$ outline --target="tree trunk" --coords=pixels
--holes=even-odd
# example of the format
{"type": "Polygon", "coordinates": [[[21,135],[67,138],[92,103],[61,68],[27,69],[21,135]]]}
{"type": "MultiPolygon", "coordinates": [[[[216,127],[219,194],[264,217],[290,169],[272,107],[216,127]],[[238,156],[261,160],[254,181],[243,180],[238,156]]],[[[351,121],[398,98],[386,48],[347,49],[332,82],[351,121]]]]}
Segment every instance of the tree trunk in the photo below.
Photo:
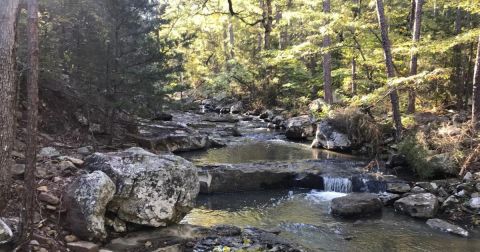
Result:
{"type": "MultiPolygon", "coordinates": [[[[329,51],[329,47],[331,46],[331,42],[330,35],[326,34],[325,34],[323,38],[323,44],[324,50],[326,47],[326,51],[323,55],[323,66],[324,88],[324,98],[326,103],[328,104],[332,104],[333,102],[332,84],[331,69],[331,54],[329,51]]],[[[323,0],[323,11],[326,15],[330,13],[330,0],[323,0]]],[[[324,25],[328,25],[328,22],[324,25]]]]}
{"type": "Polygon", "coordinates": [[[265,0],[265,2],[261,0],[261,3],[263,11],[263,16],[264,36],[264,49],[266,50],[270,50],[271,48],[271,36],[273,19],[272,14],[273,13],[272,8],[272,0],[265,0]]]}
{"type": "MultiPolygon", "coordinates": [[[[412,42],[413,42],[411,55],[410,70],[410,75],[416,75],[418,70],[418,58],[417,45],[420,39],[421,26],[422,10],[423,4],[423,0],[416,0],[415,5],[415,11],[414,18],[412,42]]],[[[409,90],[408,105],[407,109],[407,113],[411,114],[415,112],[416,108],[415,109],[416,95],[414,88],[410,89],[409,90]]]]}
{"type": "Polygon", "coordinates": [[[234,58],[235,56],[234,50],[235,40],[233,24],[232,23],[230,18],[228,28],[229,34],[229,38],[230,54],[230,58],[234,58]]]}
{"type": "Polygon", "coordinates": [[[478,122],[480,118],[480,35],[478,39],[477,53],[476,57],[474,70],[473,87],[472,108],[472,121],[475,126],[478,122]]]}
{"type": "Polygon", "coordinates": [[[352,58],[351,67],[352,67],[351,72],[352,76],[350,77],[352,78],[351,83],[351,87],[352,95],[356,95],[357,91],[357,81],[356,83],[357,75],[357,66],[355,57],[352,58]]]}
{"type": "Polygon", "coordinates": [[[19,1],[17,0],[3,0],[0,6],[0,203],[0,214],[7,205],[10,188],[10,168],[12,164],[11,153],[14,141],[15,115],[15,93],[16,89],[15,54],[15,34],[16,19],[19,1]]]}
{"type": "Polygon", "coordinates": [[[25,182],[25,191],[24,195],[25,199],[24,205],[25,207],[25,211],[23,223],[23,236],[26,238],[31,237],[33,229],[34,208],[35,180],[36,158],[37,136],[38,114],[38,76],[39,60],[38,25],[38,4],[37,0],[28,0],[28,22],[27,26],[28,32],[27,36],[28,42],[28,66],[27,89],[28,104],[27,113],[27,130],[25,155],[26,159],[25,182]]]}
{"type": "MultiPolygon", "coordinates": [[[[463,90],[464,86],[463,84],[461,70],[462,72],[462,53],[461,55],[462,45],[455,45],[453,49],[454,55],[453,64],[455,68],[454,73],[453,79],[456,91],[455,90],[456,96],[456,105],[457,109],[463,109],[463,95],[464,91],[463,90]]],[[[460,7],[457,7],[454,28],[454,34],[456,35],[460,34],[462,26],[462,11],[460,7]]]]}
{"type": "MultiPolygon", "coordinates": [[[[387,72],[387,78],[391,78],[395,77],[395,72],[391,50],[390,40],[389,40],[387,27],[388,27],[385,17],[384,9],[383,0],[376,0],[376,4],[377,10],[378,21],[381,31],[382,45],[384,52],[385,61],[387,72]]],[[[393,121],[395,125],[396,133],[396,139],[397,141],[401,139],[402,127],[400,110],[399,106],[399,102],[398,93],[395,87],[390,92],[390,96],[392,108],[393,121]]]]}

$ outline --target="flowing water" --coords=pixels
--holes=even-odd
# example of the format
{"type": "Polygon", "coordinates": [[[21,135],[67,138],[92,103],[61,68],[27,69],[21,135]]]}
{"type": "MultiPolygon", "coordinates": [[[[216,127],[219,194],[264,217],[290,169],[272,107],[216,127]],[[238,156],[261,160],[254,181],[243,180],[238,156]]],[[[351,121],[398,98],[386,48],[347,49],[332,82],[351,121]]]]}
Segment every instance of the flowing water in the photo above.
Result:
{"type": "MultiPolygon", "coordinates": [[[[480,251],[480,235],[474,232],[471,238],[466,239],[436,231],[429,228],[424,221],[411,218],[395,212],[390,208],[384,208],[382,215],[375,218],[365,219],[354,221],[335,218],[329,212],[329,204],[333,198],[343,196],[352,191],[352,183],[348,178],[326,177],[323,180],[325,191],[305,190],[286,190],[236,193],[228,194],[200,195],[195,209],[183,219],[183,223],[210,226],[221,224],[229,224],[243,227],[252,226],[261,228],[281,231],[280,235],[287,239],[294,241],[313,251],[480,251]]],[[[224,148],[186,154],[183,156],[199,164],[218,163],[244,163],[263,160],[270,161],[306,159],[323,159],[327,158],[344,159],[354,159],[351,156],[311,149],[307,144],[291,143],[285,141],[278,135],[262,131],[252,131],[238,141],[224,148]]]]}

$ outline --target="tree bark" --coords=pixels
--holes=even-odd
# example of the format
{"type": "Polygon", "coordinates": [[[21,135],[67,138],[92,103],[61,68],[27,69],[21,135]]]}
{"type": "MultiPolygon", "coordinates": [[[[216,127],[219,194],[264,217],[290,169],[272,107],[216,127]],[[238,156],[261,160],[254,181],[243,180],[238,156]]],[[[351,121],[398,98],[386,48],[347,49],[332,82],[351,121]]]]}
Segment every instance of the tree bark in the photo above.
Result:
{"type": "Polygon", "coordinates": [[[479,35],[478,42],[477,51],[474,70],[473,87],[472,112],[472,121],[475,126],[478,122],[480,118],[480,37],[479,35]]]}
{"type": "MultiPolygon", "coordinates": [[[[331,65],[331,54],[328,49],[331,45],[331,40],[330,35],[326,34],[325,34],[323,38],[323,46],[326,51],[323,55],[323,67],[324,89],[324,97],[325,101],[328,105],[333,103],[332,83],[331,70],[332,72],[331,65]]],[[[323,11],[326,15],[330,13],[331,4],[330,6],[330,0],[323,0],[323,11]]],[[[325,25],[328,25],[328,21],[327,21],[325,25]]]]}
{"type": "MultiPolygon", "coordinates": [[[[412,38],[412,42],[413,42],[411,55],[410,70],[410,75],[416,75],[418,71],[418,58],[417,45],[420,39],[422,14],[423,0],[415,0],[415,10],[413,27],[412,38]]],[[[416,95],[415,91],[412,87],[409,91],[408,104],[407,109],[407,113],[411,114],[415,112],[416,95]]]]}
{"type": "Polygon", "coordinates": [[[356,95],[357,91],[357,81],[356,83],[357,75],[357,65],[355,57],[352,58],[351,67],[351,72],[352,76],[350,77],[352,78],[351,83],[351,89],[352,95],[356,95]]]}
{"type": "MultiPolygon", "coordinates": [[[[455,68],[454,73],[453,80],[455,84],[456,94],[456,105],[457,109],[463,109],[463,95],[464,91],[463,90],[464,86],[463,84],[461,70],[462,72],[462,52],[461,54],[462,46],[460,45],[455,45],[453,49],[454,54],[453,57],[453,64],[455,68]]],[[[457,7],[455,20],[454,27],[454,34],[456,35],[460,34],[462,26],[462,11],[460,7],[457,7]]]]}
{"type": "Polygon", "coordinates": [[[230,54],[230,58],[234,58],[235,56],[234,49],[235,43],[235,39],[233,23],[232,22],[230,18],[228,28],[229,34],[229,38],[230,54]]]}
{"type": "MultiPolygon", "coordinates": [[[[393,63],[393,59],[391,51],[391,46],[390,41],[388,36],[387,23],[385,16],[384,9],[383,0],[376,0],[377,14],[379,26],[381,31],[382,45],[384,52],[385,61],[387,73],[387,78],[391,78],[395,77],[395,71],[393,63]]],[[[390,98],[392,107],[392,111],[393,121],[395,125],[396,135],[396,139],[397,141],[401,139],[402,127],[400,110],[399,106],[399,102],[398,93],[395,87],[390,92],[390,98]]]]}
{"type": "Polygon", "coordinates": [[[11,153],[14,141],[15,115],[15,99],[16,85],[15,62],[15,38],[16,18],[19,4],[19,0],[3,0],[0,6],[0,203],[0,214],[7,205],[10,188],[10,168],[12,164],[11,153]]]}
{"type": "Polygon", "coordinates": [[[26,159],[25,182],[25,191],[24,195],[25,199],[24,205],[25,209],[23,224],[23,236],[26,238],[31,237],[33,229],[34,208],[35,182],[36,157],[37,139],[38,111],[38,80],[39,58],[38,25],[38,4],[37,0],[28,0],[28,21],[27,25],[28,55],[28,66],[27,89],[28,104],[27,113],[27,130],[25,155],[26,159]]]}
{"type": "Polygon", "coordinates": [[[270,50],[271,48],[271,36],[273,20],[272,13],[273,13],[272,8],[272,0],[265,0],[265,2],[261,0],[261,3],[263,11],[263,16],[264,36],[264,49],[266,50],[270,50]]]}

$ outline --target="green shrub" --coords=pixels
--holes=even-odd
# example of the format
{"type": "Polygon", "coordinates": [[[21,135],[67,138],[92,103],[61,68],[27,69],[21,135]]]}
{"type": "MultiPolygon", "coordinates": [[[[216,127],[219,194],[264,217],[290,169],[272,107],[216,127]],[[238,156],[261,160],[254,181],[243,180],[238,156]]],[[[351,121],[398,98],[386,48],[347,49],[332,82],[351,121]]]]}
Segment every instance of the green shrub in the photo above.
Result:
{"type": "Polygon", "coordinates": [[[429,161],[429,154],[428,150],[422,141],[419,141],[415,135],[411,136],[407,136],[399,143],[398,147],[399,153],[405,156],[409,166],[417,176],[423,179],[430,178],[436,175],[437,170],[436,166],[429,161]]]}

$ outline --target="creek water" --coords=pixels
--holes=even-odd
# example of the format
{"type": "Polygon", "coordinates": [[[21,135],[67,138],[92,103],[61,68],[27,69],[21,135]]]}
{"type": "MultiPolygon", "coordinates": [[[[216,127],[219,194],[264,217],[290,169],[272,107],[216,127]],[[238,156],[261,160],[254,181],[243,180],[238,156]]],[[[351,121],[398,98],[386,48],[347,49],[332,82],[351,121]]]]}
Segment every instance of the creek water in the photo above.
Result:
{"type": "MultiPolygon", "coordinates": [[[[414,219],[396,212],[390,208],[384,208],[382,214],[373,218],[354,220],[337,219],[329,213],[329,204],[333,198],[342,196],[351,191],[351,182],[345,178],[326,178],[323,183],[327,191],[305,190],[300,189],[292,190],[282,190],[205,195],[200,195],[197,202],[197,207],[183,219],[183,223],[205,226],[212,226],[222,224],[229,224],[241,227],[251,226],[271,230],[280,231],[280,235],[297,243],[313,251],[480,251],[480,235],[474,232],[471,238],[462,238],[430,229],[423,220],[414,219]]],[[[185,154],[184,157],[200,164],[217,163],[244,163],[265,160],[269,161],[307,159],[323,159],[327,158],[344,159],[355,159],[352,156],[311,149],[305,144],[286,142],[277,135],[261,131],[244,136],[241,140],[223,148],[185,154]]]]}

